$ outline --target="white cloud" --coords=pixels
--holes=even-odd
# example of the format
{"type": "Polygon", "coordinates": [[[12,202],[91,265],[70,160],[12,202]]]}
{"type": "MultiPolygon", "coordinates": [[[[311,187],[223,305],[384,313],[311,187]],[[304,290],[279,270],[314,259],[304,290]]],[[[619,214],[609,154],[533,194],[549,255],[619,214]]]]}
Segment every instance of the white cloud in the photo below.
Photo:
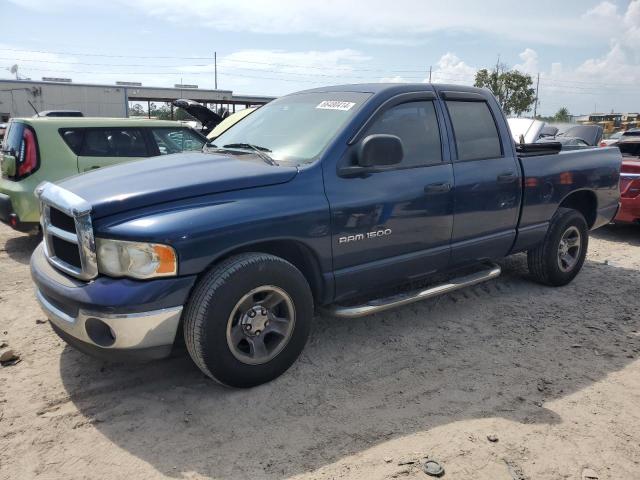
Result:
{"type": "MultiPolygon", "coordinates": [[[[430,54],[445,52],[433,67],[432,82],[471,84],[477,69],[492,66],[463,59],[433,44],[431,34],[441,32],[451,36],[483,36],[483,45],[493,42],[498,52],[505,43],[523,46],[515,67],[532,75],[541,74],[541,109],[546,113],[565,105],[574,113],[588,112],[596,104],[620,110],[640,109],[640,0],[632,0],[628,3],[608,1],[589,1],[587,5],[558,3],[547,9],[545,0],[535,3],[464,0],[439,4],[437,9],[430,2],[413,0],[365,0],[312,2],[296,0],[255,0],[248,2],[233,0],[139,0],[133,3],[122,0],[99,4],[80,0],[10,0],[26,8],[51,10],[74,7],[81,9],[122,9],[124,4],[129,11],[157,19],[222,32],[237,31],[289,36],[294,43],[300,34],[310,34],[304,41],[316,47],[276,50],[267,48],[245,49],[218,58],[221,87],[247,92],[277,95],[319,85],[373,81],[419,82],[428,80],[428,67],[418,68],[424,58],[405,61],[415,66],[399,66],[400,61],[385,64],[354,48],[323,48],[327,43],[349,46],[359,42],[363,50],[375,52],[368,44],[402,47],[429,44],[430,54]],[[599,53],[580,58],[576,56],[589,49],[599,53]],[[569,44],[579,49],[566,49],[569,44]]],[[[113,81],[119,78],[111,71],[139,69],[80,66],[75,58],[51,54],[15,53],[16,58],[27,58],[21,66],[21,74],[36,77],[44,70],[59,70],[61,76],[70,76],[76,81],[113,81]],[[98,74],[80,74],[73,71],[99,70],[98,74]]],[[[124,80],[141,80],[144,84],[177,84],[182,73],[185,82],[212,85],[213,64],[173,68],[179,75],[137,76],[133,74],[124,80]]]]}
{"type": "Polygon", "coordinates": [[[623,24],[625,28],[624,38],[623,39],[624,43],[630,47],[633,47],[636,52],[636,59],[640,59],[640,54],[637,53],[637,48],[640,43],[640,1],[636,0],[630,3],[623,19],[623,24]]]}
{"type": "Polygon", "coordinates": [[[538,55],[536,51],[530,48],[526,48],[524,51],[519,54],[519,58],[522,60],[522,64],[516,64],[513,68],[520,71],[531,75],[539,73],[538,55]]]}
{"type": "Polygon", "coordinates": [[[378,81],[381,83],[411,83],[409,80],[399,75],[395,75],[397,76],[385,77],[382,78],[378,81]]]}
{"type": "Polygon", "coordinates": [[[328,37],[348,37],[356,41],[370,44],[401,45],[414,45],[424,43],[429,35],[438,32],[480,34],[514,40],[560,45],[584,45],[585,41],[594,44],[608,35],[592,21],[607,15],[616,15],[615,5],[605,1],[594,8],[586,20],[573,13],[574,7],[550,0],[539,2],[505,2],[501,0],[458,0],[454,2],[437,2],[414,0],[351,0],[347,2],[335,0],[320,2],[293,0],[254,0],[250,1],[226,0],[118,0],[103,3],[80,0],[10,0],[18,5],[38,11],[59,11],[64,8],[93,9],[125,9],[170,22],[222,31],[248,32],[277,35],[312,34],[328,37]]]}
{"type": "Polygon", "coordinates": [[[598,19],[607,18],[615,18],[618,16],[617,5],[609,1],[603,1],[587,11],[583,16],[583,18],[594,18],[598,19]]]}
{"type": "MultiPolygon", "coordinates": [[[[346,49],[322,51],[313,50],[309,51],[293,51],[252,49],[239,51],[218,58],[218,74],[226,80],[235,83],[239,80],[248,80],[253,79],[254,84],[261,80],[262,91],[272,89],[277,81],[283,82],[286,87],[281,87],[276,91],[279,94],[298,89],[337,83],[359,82],[366,78],[357,72],[360,67],[372,58],[352,49],[346,49]]],[[[214,63],[204,65],[182,67],[178,70],[188,73],[195,73],[214,72],[214,63]]],[[[245,81],[245,85],[253,82],[245,81]]]]}
{"type": "Polygon", "coordinates": [[[596,109],[627,111],[640,109],[640,88],[638,84],[640,77],[640,55],[637,47],[640,40],[640,1],[632,0],[624,12],[619,12],[618,7],[609,1],[603,1],[583,14],[582,19],[587,23],[608,33],[608,50],[599,56],[586,59],[574,66],[566,65],[555,60],[548,69],[541,68],[538,53],[529,47],[519,54],[522,62],[514,67],[533,75],[540,72],[540,103],[543,110],[549,113],[562,106],[568,106],[573,113],[586,113],[596,109]]]}
{"type": "MultiPolygon", "coordinates": [[[[449,52],[440,57],[437,63],[432,67],[431,78],[431,83],[450,83],[471,85],[474,81],[477,68],[468,65],[453,53],[449,52]]],[[[429,82],[429,73],[427,69],[425,74],[415,77],[409,77],[400,75],[381,77],[379,82],[401,83],[413,83],[411,82],[424,83],[429,82]]]]}
{"type": "Polygon", "coordinates": [[[0,70],[9,70],[13,64],[18,65],[18,73],[20,77],[29,77],[35,80],[39,80],[43,70],[51,70],[51,74],[43,73],[47,76],[56,76],[60,77],[73,71],[74,63],[79,62],[75,57],[68,55],[61,55],[53,53],[26,51],[15,51],[19,48],[14,45],[0,43],[0,70]]]}
{"type": "Polygon", "coordinates": [[[478,69],[467,64],[455,55],[454,53],[448,52],[441,57],[432,73],[432,83],[446,83],[473,84],[476,72],[478,69]]]}

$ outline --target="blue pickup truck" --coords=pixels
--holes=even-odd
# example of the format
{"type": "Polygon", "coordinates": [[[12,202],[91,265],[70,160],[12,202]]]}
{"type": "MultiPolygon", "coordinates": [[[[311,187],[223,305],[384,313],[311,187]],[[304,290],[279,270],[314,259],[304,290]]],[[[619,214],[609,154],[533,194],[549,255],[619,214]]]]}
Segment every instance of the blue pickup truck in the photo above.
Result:
{"type": "Polygon", "coordinates": [[[589,231],[609,223],[618,210],[621,155],[615,147],[562,151],[560,144],[515,145],[496,99],[487,90],[450,85],[371,84],[327,87],[288,95],[271,102],[218,137],[200,153],[185,153],[113,166],[53,184],[41,184],[36,192],[41,202],[43,241],[30,259],[38,299],[54,330],[67,342],[85,352],[111,359],[152,359],[167,356],[182,338],[195,364],[208,376],[227,386],[250,387],[278,377],[296,360],[305,345],[315,313],[321,310],[346,319],[382,311],[496,277],[501,269],[491,260],[526,251],[532,279],[551,286],[567,285],[579,272],[586,256],[589,231]]]}

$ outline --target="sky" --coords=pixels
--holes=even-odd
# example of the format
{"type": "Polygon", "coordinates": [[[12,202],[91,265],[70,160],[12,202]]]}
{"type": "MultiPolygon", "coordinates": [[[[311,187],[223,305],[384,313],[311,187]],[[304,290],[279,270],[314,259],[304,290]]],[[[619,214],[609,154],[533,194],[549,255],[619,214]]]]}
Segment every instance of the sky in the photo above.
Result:
{"type": "Polygon", "coordinates": [[[136,80],[146,86],[171,86],[178,83],[195,84],[202,88],[214,88],[214,52],[217,52],[218,87],[242,94],[277,96],[304,89],[336,84],[375,82],[425,82],[429,80],[442,83],[472,84],[478,68],[494,68],[498,61],[536,77],[540,74],[538,114],[550,115],[565,106],[574,115],[596,111],[640,112],[640,0],[540,0],[533,2],[458,0],[341,0],[116,0],[95,2],[90,0],[0,0],[0,78],[13,78],[10,67],[17,63],[19,76],[39,80],[42,76],[71,78],[74,82],[105,83],[136,80]]]}

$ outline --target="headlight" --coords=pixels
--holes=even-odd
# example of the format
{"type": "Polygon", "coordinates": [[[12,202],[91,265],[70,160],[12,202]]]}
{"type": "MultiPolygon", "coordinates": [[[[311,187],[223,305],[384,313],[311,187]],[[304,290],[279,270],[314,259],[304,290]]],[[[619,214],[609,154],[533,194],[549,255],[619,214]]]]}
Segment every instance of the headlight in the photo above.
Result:
{"type": "Polygon", "coordinates": [[[177,272],[177,259],[174,249],[167,245],[96,238],[98,269],[100,273],[115,277],[121,277],[125,276],[140,279],[169,276],[175,276],[177,272]]]}

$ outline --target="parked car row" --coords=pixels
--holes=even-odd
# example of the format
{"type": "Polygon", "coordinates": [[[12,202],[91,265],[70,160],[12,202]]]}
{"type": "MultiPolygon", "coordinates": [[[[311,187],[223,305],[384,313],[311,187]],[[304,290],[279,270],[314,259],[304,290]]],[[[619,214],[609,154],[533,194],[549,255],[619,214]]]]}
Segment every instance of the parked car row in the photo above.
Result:
{"type": "Polygon", "coordinates": [[[558,127],[546,123],[540,120],[524,118],[509,118],[508,122],[512,136],[515,142],[527,144],[532,143],[559,142],[566,149],[589,147],[598,145],[603,137],[603,128],[598,125],[576,125],[569,128],[562,132],[560,132],[558,127]]]}
{"type": "Polygon", "coordinates": [[[615,132],[604,139],[600,142],[599,146],[610,146],[614,145],[623,140],[628,139],[631,137],[640,137],[640,128],[633,128],[628,130],[615,132]]]}
{"type": "Polygon", "coordinates": [[[40,112],[31,118],[13,119],[1,131],[7,138],[3,140],[0,155],[0,167],[3,175],[0,181],[0,220],[18,231],[35,232],[39,229],[39,206],[33,192],[38,184],[44,181],[56,182],[70,176],[127,161],[190,151],[201,151],[207,142],[214,139],[233,125],[253,112],[255,108],[244,109],[223,118],[197,102],[182,100],[175,103],[200,120],[209,137],[179,122],[145,119],[113,119],[84,117],[80,111],[50,111],[40,112]]]}

